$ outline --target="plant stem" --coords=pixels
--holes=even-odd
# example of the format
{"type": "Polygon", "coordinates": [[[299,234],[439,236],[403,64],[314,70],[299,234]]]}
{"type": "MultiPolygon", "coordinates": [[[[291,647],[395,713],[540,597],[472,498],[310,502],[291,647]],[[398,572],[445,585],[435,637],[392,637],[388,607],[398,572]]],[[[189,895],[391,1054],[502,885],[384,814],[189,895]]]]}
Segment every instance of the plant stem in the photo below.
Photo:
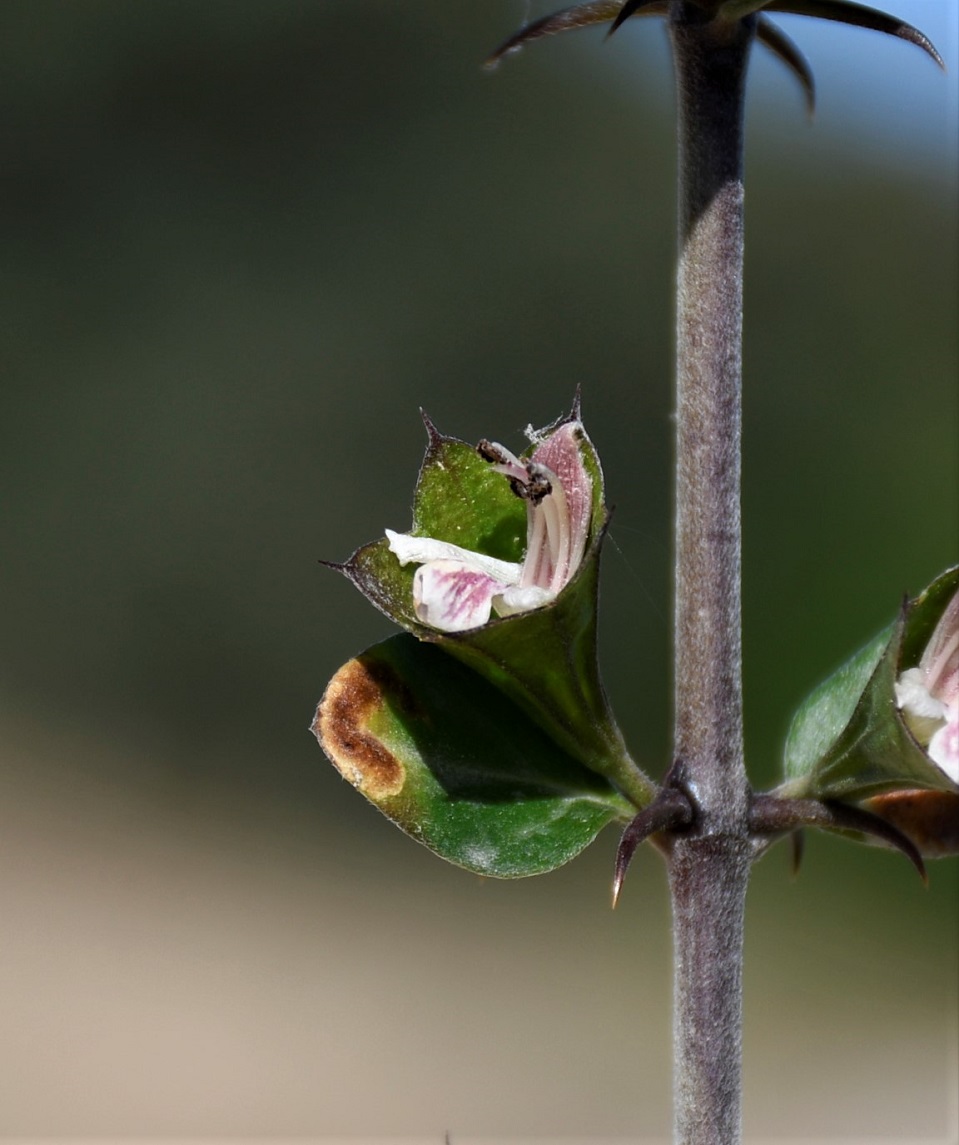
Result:
{"type": "Polygon", "coordinates": [[[675,1136],[679,1145],[729,1145],[740,1140],[743,913],[751,856],[748,826],[749,790],[743,761],[741,668],[740,481],[742,276],[743,260],[743,102],[746,65],[754,29],[752,19],[723,23],[689,0],[671,0],[669,22],[677,74],[679,113],[679,254],[677,334],[677,431],[675,655],[675,752],[672,779],[688,794],[697,815],[693,831],[673,836],[668,859],[674,923],[675,1136]]]}
{"type": "Polygon", "coordinates": [[[733,1145],[740,1140],[741,1125],[742,991],[742,951],[744,904],[750,864],[748,845],[728,837],[716,836],[676,842],[669,859],[673,914],[674,964],[674,1134],[677,1145],[733,1145]]]}

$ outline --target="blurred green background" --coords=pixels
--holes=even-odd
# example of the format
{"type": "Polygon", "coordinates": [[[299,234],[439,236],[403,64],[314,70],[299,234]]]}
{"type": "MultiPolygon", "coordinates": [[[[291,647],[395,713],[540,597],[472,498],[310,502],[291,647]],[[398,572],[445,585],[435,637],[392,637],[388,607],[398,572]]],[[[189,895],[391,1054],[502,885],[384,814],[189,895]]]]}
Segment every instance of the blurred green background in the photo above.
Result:
{"type": "MultiPolygon", "coordinates": [[[[670,1123],[668,904],[657,857],[640,857],[615,915],[608,908],[613,835],[556,875],[518,883],[488,883],[442,864],[382,820],[327,764],[306,728],[328,678],[345,659],[392,630],[345,582],[318,566],[407,521],[424,437],[418,405],[448,433],[521,445],[523,426],[553,420],[581,384],[587,426],[603,457],[615,517],[604,565],[602,632],[605,677],[629,741],[659,776],[669,747],[671,364],[674,186],[672,95],[662,26],[637,20],[605,47],[599,30],[543,44],[487,75],[481,58],[524,18],[525,5],[337,0],[5,0],[0,16],[2,291],[3,680],[0,773],[0,1135],[243,1135],[666,1136],[670,1123]]],[[[957,228],[955,139],[940,149],[859,144],[849,73],[821,74],[821,114],[811,128],[788,75],[759,60],[750,104],[745,365],[745,668],[748,760],[757,786],[773,784],[790,712],[821,677],[890,619],[900,601],[957,558],[957,228]]],[[[937,864],[925,891],[901,857],[815,836],[800,880],[791,882],[783,847],[759,864],[751,893],[746,974],[746,1133],[763,1137],[949,1140],[956,1070],[957,870],[937,864]]],[[[954,84],[911,46],[841,28],[851,58],[906,89],[920,74],[938,99],[914,114],[946,122],[954,84]]],[[[785,25],[802,45],[807,23],[785,25]]]]}

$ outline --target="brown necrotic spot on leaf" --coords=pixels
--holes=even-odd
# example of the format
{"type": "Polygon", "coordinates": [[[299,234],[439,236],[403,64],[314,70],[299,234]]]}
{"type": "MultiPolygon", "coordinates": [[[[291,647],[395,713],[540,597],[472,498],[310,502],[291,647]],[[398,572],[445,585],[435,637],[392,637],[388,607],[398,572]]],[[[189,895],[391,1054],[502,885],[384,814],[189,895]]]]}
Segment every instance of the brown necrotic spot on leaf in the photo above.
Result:
{"type": "Polygon", "coordinates": [[[317,709],[312,729],[324,751],[343,776],[373,802],[399,794],[404,785],[406,776],[405,767],[369,729],[369,720],[383,707],[382,675],[386,670],[384,666],[365,663],[360,659],[353,659],[343,666],[332,679],[317,709]]]}

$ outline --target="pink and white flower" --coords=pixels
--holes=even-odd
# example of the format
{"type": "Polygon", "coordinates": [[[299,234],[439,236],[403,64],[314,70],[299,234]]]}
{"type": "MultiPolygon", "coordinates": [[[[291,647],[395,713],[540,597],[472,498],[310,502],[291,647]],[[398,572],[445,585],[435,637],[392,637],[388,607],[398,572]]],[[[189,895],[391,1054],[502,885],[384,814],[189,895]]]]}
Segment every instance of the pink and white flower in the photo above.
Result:
{"type": "Polygon", "coordinates": [[[527,545],[523,563],[505,562],[441,540],[386,531],[389,547],[402,564],[418,563],[413,583],[414,612],[421,623],[444,632],[462,632],[485,625],[494,613],[501,618],[527,612],[552,602],[575,575],[585,554],[592,512],[592,482],[579,450],[582,424],[573,419],[540,440],[528,430],[536,446],[530,458],[521,460],[500,444],[483,441],[478,447],[479,454],[508,479],[514,492],[527,502],[527,545]]]}
{"type": "Polygon", "coordinates": [[[895,685],[896,702],[909,729],[934,763],[953,781],[959,783],[959,592],[957,592],[944,611],[917,666],[903,671],[895,685]]]}

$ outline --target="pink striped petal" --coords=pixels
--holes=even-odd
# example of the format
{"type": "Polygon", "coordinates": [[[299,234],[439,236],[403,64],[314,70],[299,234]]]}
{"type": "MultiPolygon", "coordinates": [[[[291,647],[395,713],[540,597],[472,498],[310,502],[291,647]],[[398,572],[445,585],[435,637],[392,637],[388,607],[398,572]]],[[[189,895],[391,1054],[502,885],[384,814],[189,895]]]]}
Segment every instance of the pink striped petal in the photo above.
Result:
{"type": "Polygon", "coordinates": [[[417,618],[423,623],[444,632],[459,632],[482,626],[489,623],[494,596],[504,591],[504,583],[476,568],[457,560],[436,560],[420,566],[415,572],[413,586],[414,608],[417,618]]]}
{"type": "Polygon", "coordinates": [[[959,701],[959,591],[950,601],[939,620],[920,661],[920,666],[930,693],[948,705],[959,701]]]}
{"type": "Polygon", "coordinates": [[[560,479],[566,498],[574,550],[579,553],[573,563],[578,564],[585,546],[592,515],[592,480],[583,462],[579,438],[583,428],[579,421],[572,421],[563,425],[541,443],[534,451],[532,460],[547,467],[560,479]]]}

